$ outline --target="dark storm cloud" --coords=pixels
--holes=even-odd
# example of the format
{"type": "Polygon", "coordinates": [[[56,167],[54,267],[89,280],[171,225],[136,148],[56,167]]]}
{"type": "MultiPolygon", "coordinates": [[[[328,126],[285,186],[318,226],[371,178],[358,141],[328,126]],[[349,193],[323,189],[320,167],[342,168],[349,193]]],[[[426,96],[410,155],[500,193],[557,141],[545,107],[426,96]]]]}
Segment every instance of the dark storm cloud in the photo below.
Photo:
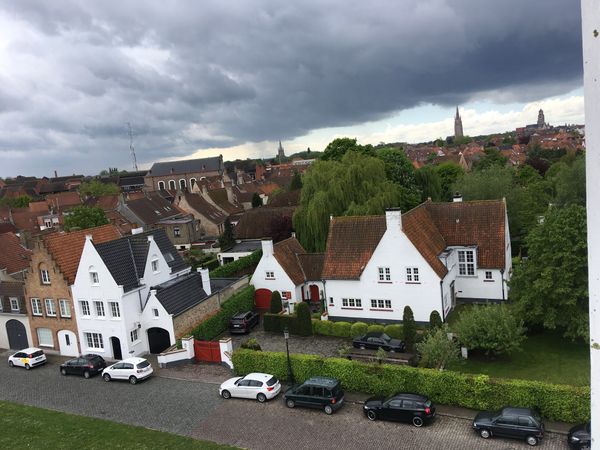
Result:
{"type": "Polygon", "coordinates": [[[566,92],[580,85],[582,69],[579,4],[570,0],[505,0],[501,2],[474,0],[428,0],[373,2],[339,0],[294,2],[263,1],[173,2],[158,1],[130,2],[23,2],[0,2],[0,25],[6,24],[0,36],[8,45],[0,53],[0,156],[4,161],[0,174],[67,172],[96,173],[108,166],[131,167],[126,122],[133,123],[138,161],[149,163],[160,158],[184,156],[202,147],[225,147],[248,142],[294,138],[316,128],[356,124],[378,119],[422,103],[453,105],[484,98],[499,102],[530,101],[566,92]]]}

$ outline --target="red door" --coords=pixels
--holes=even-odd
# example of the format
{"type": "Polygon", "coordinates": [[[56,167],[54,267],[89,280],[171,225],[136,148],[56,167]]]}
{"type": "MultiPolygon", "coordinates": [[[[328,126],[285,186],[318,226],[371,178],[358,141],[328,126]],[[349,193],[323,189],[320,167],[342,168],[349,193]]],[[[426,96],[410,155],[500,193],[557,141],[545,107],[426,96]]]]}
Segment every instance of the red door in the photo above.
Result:
{"type": "Polygon", "coordinates": [[[319,289],[317,285],[310,285],[310,300],[313,302],[319,302],[320,298],[319,291],[319,289]]]}
{"type": "Polygon", "coordinates": [[[257,289],[255,292],[255,305],[257,309],[264,309],[268,310],[270,307],[271,296],[272,292],[268,289],[257,289]]]}

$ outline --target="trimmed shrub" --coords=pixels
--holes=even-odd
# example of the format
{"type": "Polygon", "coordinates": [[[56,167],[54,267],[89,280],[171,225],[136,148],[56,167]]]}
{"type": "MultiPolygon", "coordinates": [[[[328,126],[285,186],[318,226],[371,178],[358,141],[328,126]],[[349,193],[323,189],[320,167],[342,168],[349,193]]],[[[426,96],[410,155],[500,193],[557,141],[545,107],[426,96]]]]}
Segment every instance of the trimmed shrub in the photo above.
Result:
{"type": "Polygon", "coordinates": [[[409,351],[413,350],[416,339],[416,325],[414,320],[414,316],[412,310],[409,306],[405,306],[403,313],[403,335],[406,346],[409,351]]]}
{"type": "Polygon", "coordinates": [[[226,264],[215,269],[210,272],[210,278],[222,278],[235,277],[238,273],[257,265],[262,257],[262,250],[258,250],[247,256],[241,258],[233,262],[226,264]]]}
{"type": "Polygon", "coordinates": [[[270,308],[269,312],[275,314],[276,314],[282,311],[282,303],[281,296],[279,292],[280,291],[273,291],[271,295],[270,308]]]}
{"type": "MultiPolygon", "coordinates": [[[[325,358],[314,355],[295,354],[290,355],[293,372],[297,382],[303,382],[314,375],[327,376],[339,379],[346,391],[362,392],[372,395],[390,395],[396,392],[412,392],[427,396],[435,403],[481,410],[496,410],[506,405],[521,407],[537,408],[545,419],[575,423],[590,421],[590,388],[558,385],[535,381],[502,379],[492,379],[485,375],[475,375],[406,366],[385,364],[375,365],[339,358],[325,358]]],[[[281,379],[287,379],[287,365],[285,352],[261,352],[239,349],[233,352],[233,364],[238,375],[243,375],[253,372],[263,372],[272,374],[281,379]]]]}
{"type": "Polygon", "coordinates": [[[358,337],[363,335],[367,333],[368,329],[368,325],[366,323],[362,322],[355,322],[351,327],[351,337],[358,337]]]}
{"type": "Polygon", "coordinates": [[[351,335],[351,330],[352,324],[348,322],[335,322],[333,323],[332,332],[331,336],[342,337],[350,337],[351,335]]]}
{"type": "Polygon", "coordinates": [[[378,324],[370,324],[372,325],[368,325],[367,333],[383,333],[385,329],[384,325],[378,324]]]}
{"type": "Polygon", "coordinates": [[[254,308],[254,287],[250,285],[235,294],[223,303],[220,310],[215,314],[201,323],[194,329],[192,333],[197,340],[211,340],[218,336],[226,330],[228,326],[230,318],[234,315],[239,312],[251,310],[254,308]]]}
{"type": "Polygon", "coordinates": [[[389,324],[391,325],[386,325],[384,328],[384,333],[385,333],[392,338],[397,339],[403,339],[403,329],[402,325],[398,324],[389,324]]]}
{"type": "Polygon", "coordinates": [[[328,336],[332,335],[334,323],[330,321],[316,320],[312,320],[314,334],[319,335],[328,336]]]}
{"type": "Polygon", "coordinates": [[[437,310],[433,310],[430,315],[429,321],[429,325],[431,330],[434,330],[438,328],[441,328],[443,323],[441,318],[440,315],[437,310]]]}
{"type": "Polygon", "coordinates": [[[251,338],[241,343],[240,347],[246,349],[257,351],[261,351],[262,349],[256,338],[251,338]]]}
{"type": "Polygon", "coordinates": [[[312,326],[310,310],[308,304],[305,302],[300,302],[295,308],[296,315],[295,326],[295,333],[301,336],[308,336],[312,335],[312,326]]]}
{"type": "Polygon", "coordinates": [[[285,327],[287,327],[290,333],[294,333],[295,329],[294,322],[295,324],[295,316],[286,314],[275,314],[265,313],[263,316],[263,325],[264,331],[279,333],[282,333],[285,327]]]}
{"type": "Polygon", "coordinates": [[[416,344],[416,348],[420,356],[419,366],[442,370],[448,365],[459,360],[459,348],[458,343],[454,340],[448,339],[448,330],[447,326],[433,328],[428,333],[421,343],[416,344]]]}

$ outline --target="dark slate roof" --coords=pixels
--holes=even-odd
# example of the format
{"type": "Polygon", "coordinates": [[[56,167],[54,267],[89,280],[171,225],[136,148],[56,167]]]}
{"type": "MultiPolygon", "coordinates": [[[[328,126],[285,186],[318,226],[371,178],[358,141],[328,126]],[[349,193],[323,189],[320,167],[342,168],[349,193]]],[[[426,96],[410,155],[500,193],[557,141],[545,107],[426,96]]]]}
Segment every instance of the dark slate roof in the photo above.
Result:
{"type": "Polygon", "coordinates": [[[144,179],[144,175],[141,175],[137,176],[123,176],[119,177],[119,180],[118,185],[121,186],[142,186],[145,184],[144,179]]]}
{"type": "Polygon", "coordinates": [[[163,176],[173,174],[181,174],[190,173],[207,172],[223,170],[223,165],[222,156],[215,157],[196,159],[154,163],[150,170],[148,171],[147,176],[163,176]]]}
{"type": "Polygon", "coordinates": [[[142,198],[127,201],[126,206],[142,221],[144,225],[152,225],[163,219],[179,216],[181,213],[178,209],[172,206],[171,203],[159,194],[154,192],[151,192],[142,198]]]}
{"type": "Polygon", "coordinates": [[[143,277],[149,248],[148,236],[152,235],[156,243],[171,269],[171,273],[178,272],[187,266],[162,229],[156,229],[100,244],[95,247],[118,285],[122,285],[125,292],[129,291],[139,286],[139,279],[143,277]]]}
{"type": "Polygon", "coordinates": [[[156,296],[168,313],[176,316],[184,312],[197,305],[206,299],[207,295],[203,288],[201,275],[197,272],[192,272],[188,274],[177,278],[156,286],[152,288],[156,290],[156,296]]]}

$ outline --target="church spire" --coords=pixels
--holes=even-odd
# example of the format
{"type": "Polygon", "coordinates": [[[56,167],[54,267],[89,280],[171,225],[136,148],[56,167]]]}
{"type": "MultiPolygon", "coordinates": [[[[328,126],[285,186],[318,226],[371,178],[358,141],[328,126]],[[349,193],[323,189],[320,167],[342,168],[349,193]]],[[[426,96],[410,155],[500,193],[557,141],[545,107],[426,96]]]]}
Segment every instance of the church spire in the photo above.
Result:
{"type": "Polygon", "coordinates": [[[455,140],[463,137],[463,128],[458,106],[456,108],[455,122],[454,125],[454,136],[455,140]]]}
{"type": "Polygon", "coordinates": [[[279,145],[277,155],[277,159],[279,164],[281,164],[285,158],[285,155],[284,150],[282,146],[281,141],[279,141],[279,145]]]}

